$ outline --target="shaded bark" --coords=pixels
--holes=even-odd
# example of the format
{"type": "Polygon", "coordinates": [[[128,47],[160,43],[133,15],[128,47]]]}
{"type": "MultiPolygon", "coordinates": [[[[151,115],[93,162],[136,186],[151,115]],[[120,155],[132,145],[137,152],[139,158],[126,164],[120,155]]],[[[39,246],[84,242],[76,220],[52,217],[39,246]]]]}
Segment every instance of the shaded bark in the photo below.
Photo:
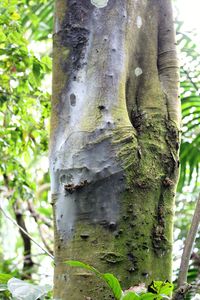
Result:
{"type": "Polygon", "coordinates": [[[55,16],[53,90],[51,128],[50,161],[52,200],[54,209],[55,231],[55,297],[59,299],[83,299],[88,296],[94,299],[109,299],[110,293],[91,275],[80,270],[72,270],[65,266],[64,261],[70,259],[80,260],[96,267],[103,272],[111,272],[118,276],[124,289],[136,283],[171,279],[171,256],[174,196],[179,165],[177,153],[179,147],[180,105],[178,99],[178,70],[172,18],[171,3],[165,0],[121,1],[109,0],[103,8],[98,8],[89,1],[56,0],[55,16]]]}

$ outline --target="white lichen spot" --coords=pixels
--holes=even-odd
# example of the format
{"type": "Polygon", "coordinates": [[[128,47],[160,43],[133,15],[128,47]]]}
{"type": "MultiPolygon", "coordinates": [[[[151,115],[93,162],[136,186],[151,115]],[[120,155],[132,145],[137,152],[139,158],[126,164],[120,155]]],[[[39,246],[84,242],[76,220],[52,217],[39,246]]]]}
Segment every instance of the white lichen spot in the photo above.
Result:
{"type": "Polygon", "coordinates": [[[141,28],[142,24],[142,18],[139,16],[138,15],[136,22],[138,28],[141,28]]]}
{"type": "Polygon", "coordinates": [[[143,72],[141,68],[138,67],[135,69],[135,73],[136,77],[140,76],[143,72]]]}
{"type": "Polygon", "coordinates": [[[54,23],[55,24],[54,27],[54,32],[57,33],[60,31],[60,25],[59,20],[56,16],[54,23]]]}
{"type": "Polygon", "coordinates": [[[98,8],[102,8],[106,6],[107,6],[109,0],[91,0],[91,3],[98,8]]]}

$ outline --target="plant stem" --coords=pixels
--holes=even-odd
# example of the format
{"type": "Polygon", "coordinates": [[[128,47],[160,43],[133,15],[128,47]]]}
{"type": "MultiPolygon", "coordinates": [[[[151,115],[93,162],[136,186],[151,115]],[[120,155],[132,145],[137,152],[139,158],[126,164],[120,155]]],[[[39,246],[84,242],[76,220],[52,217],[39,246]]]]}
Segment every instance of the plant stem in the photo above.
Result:
{"type": "Polygon", "coordinates": [[[16,226],[26,235],[30,238],[31,241],[35,244],[50,257],[54,260],[54,256],[45,249],[36,241],[28,234],[26,230],[17,224],[17,222],[8,216],[1,206],[0,205],[0,209],[4,216],[16,226]]]}
{"type": "Polygon", "coordinates": [[[191,287],[187,282],[187,276],[192,249],[194,244],[198,229],[200,221],[200,194],[199,194],[194,214],[192,219],[191,226],[186,239],[184,248],[183,253],[181,258],[181,262],[180,269],[177,282],[177,289],[173,297],[174,300],[180,300],[184,299],[188,291],[191,287]]]}

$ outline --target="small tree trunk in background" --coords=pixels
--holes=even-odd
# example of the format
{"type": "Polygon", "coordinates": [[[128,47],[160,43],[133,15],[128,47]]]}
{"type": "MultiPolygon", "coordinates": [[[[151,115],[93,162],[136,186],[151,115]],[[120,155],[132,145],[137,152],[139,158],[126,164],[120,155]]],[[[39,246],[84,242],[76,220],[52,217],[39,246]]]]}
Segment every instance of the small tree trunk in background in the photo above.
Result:
{"type": "Polygon", "coordinates": [[[140,282],[171,279],[172,259],[173,206],[179,163],[177,155],[179,146],[180,106],[178,99],[178,73],[171,4],[171,0],[66,0],[57,0],[55,8],[55,25],[53,59],[53,90],[51,128],[50,164],[55,227],[55,255],[54,298],[66,300],[80,300],[90,297],[96,300],[109,299],[110,292],[92,275],[80,269],[71,269],[62,262],[68,260],[79,260],[96,267],[102,272],[111,272],[119,278],[124,289],[140,282]]]}

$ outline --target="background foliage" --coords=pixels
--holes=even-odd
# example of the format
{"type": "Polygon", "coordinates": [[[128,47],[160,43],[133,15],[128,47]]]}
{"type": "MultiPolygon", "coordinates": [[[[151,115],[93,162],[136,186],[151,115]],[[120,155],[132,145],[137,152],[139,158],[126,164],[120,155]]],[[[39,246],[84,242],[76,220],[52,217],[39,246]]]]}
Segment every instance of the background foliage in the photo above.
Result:
{"type": "MultiPolygon", "coordinates": [[[[51,71],[51,48],[49,32],[52,31],[52,21],[53,7],[46,1],[6,0],[0,2],[0,107],[0,161],[1,207],[16,220],[18,224],[42,242],[50,252],[52,247],[52,237],[51,210],[48,200],[49,180],[47,158],[50,105],[50,97],[49,90],[50,83],[48,75],[51,71]],[[46,9],[50,16],[49,25],[40,21],[47,16],[43,14],[46,9]]],[[[39,260],[32,257],[39,254],[38,249],[34,250],[28,238],[20,232],[7,220],[1,218],[1,234],[3,246],[0,250],[0,272],[13,274],[23,278],[30,278],[33,271],[29,268],[38,266],[39,260]]]]}
{"type": "MultiPolygon", "coordinates": [[[[51,73],[51,42],[53,22],[53,0],[5,0],[0,2],[0,153],[0,206],[9,217],[11,217],[46,249],[52,254],[52,214],[48,199],[49,187],[48,162],[48,140],[50,107],[51,73]]],[[[193,38],[196,32],[184,32],[182,28],[182,22],[176,20],[178,46],[180,50],[181,72],[181,97],[183,117],[183,123],[182,142],[180,150],[181,174],[178,188],[175,230],[175,252],[182,248],[194,208],[196,194],[199,190],[200,182],[199,174],[200,157],[199,153],[200,145],[200,55],[193,38]]],[[[8,273],[12,276],[36,282],[51,282],[51,275],[49,281],[47,276],[52,274],[51,259],[47,256],[37,247],[2,214],[0,221],[0,273],[8,273]]],[[[191,282],[195,283],[193,294],[199,291],[198,282],[200,275],[200,236],[198,236],[191,262],[191,266],[188,274],[191,282]]],[[[177,263],[180,257],[175,257],[175,275],[177,263]]],[[[3,280],[0,274],[0,284],[4,284],[3,280]]]]}

